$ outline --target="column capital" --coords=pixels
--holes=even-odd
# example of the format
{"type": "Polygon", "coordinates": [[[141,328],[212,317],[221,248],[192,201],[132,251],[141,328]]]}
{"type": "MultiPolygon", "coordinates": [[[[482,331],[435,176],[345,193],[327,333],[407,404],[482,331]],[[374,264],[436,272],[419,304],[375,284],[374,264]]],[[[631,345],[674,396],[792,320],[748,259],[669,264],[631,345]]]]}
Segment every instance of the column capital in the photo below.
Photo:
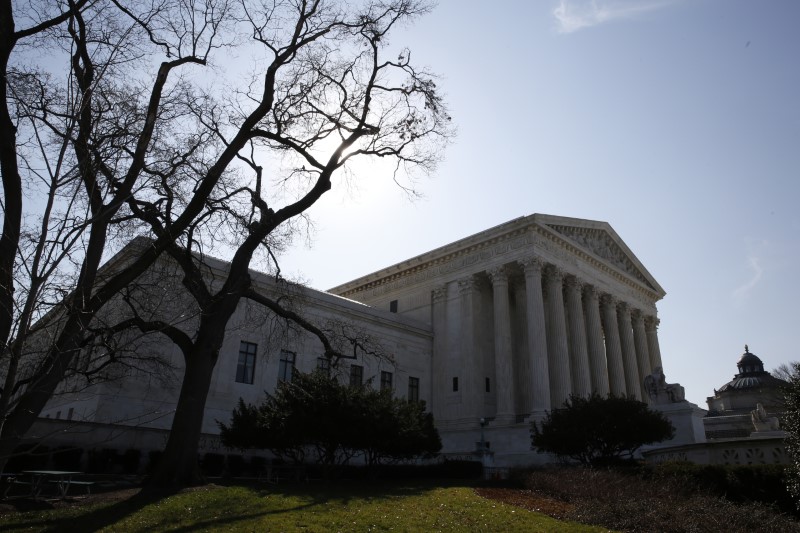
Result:
{"type": "Polygon", "coordinates": [[[605,305],[609,306],[613,306],[615,307],[617,303],[617,298],[614,296],[608,293],[603,293],[600,298],[601,302],[605,305]]]}
{"type": "Polygon", "coordinates": [[[569,290],[576,291],[580,292],[585,284],[574,275],[568,275],[564,277],[564,283],[565,287],[569,290]]]}
{"type": "Polygon", "coordinates": [[[583,292],[586,297],[591,300],[598,300],[600,295],[599,290],[593,285],[584,282],[583,287],[583,292]]]}
{"type": "Polygon", "coordinates": [[[458,280],[459,293],[463,295],[470,293],[475,289],[478,283],[474,276],[469,276],[469,277],[458,280]]]}
{"type": "Polygon", "coordinates": [[[644,316],[644,321],[646,329],[650,331],[656,331],[660,323],[660,319],[655,316],[651,315],[644,316]]]}
{"type": "Polygon", "coordinates": [[[531,256],[522,259],[518,262],[523,266],[525,273],[541,273],[544,266],[542,260],[537,257],[531,256]]]}
{"type": "Polygon", "coordinates": [[[443,302],[446,300],[447,292],[447,285],[442,285],[433,288],[432,291],[433,302],[436,303],[443,302]]]}
{"type": "Polygon", "coordinates": [[[508,272],[504,266],[498,266],[487,271],[488,276],[493,285],[500,284],[508,284],[508,272]]]}
{"type": "Polygon", "coordinates": [[[617,304],[617,308],[619,312],[624,313],[630,313],[630,308],[629,304],[625,301],[618,301],[617,304]]]}
{"type": "Polygon", "coordinates": [[[633,308],[631,311],[631,316],[634,321],[642,321],[644,317],[642,310],[637,308],[633,308]]]}
{"type": "Polygon", "coordinates": [[[544,270],[544,275],[546,282],[550,283],[557,282],[561,282],[564,276],[564,272],[558,267],[550,263],[544,270]]]}

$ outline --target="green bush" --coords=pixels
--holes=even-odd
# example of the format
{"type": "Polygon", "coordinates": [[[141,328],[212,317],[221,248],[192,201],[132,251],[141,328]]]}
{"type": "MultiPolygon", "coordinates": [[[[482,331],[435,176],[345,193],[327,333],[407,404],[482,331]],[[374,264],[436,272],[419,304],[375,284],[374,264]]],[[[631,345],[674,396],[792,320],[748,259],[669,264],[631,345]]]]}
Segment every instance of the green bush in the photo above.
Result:
{"type": "Polygon", "coordinates": [[[70,446],[62,446],[53,450],[52,459],[54,468],[58,470],[69,471],[79,471],[82,467],[81,461],[84,451],[83,449],[70,446]]]}
{"type": "Polygon", "coordinates": [[[117,449],[100,449],[102,450],[93,449],[88,452],[87,471],[94,474],[103,474],[114,473],[115,466],[119,465],[119,459],[117,449]]]}
{"type": "Polygon", "coordinates": [[[630,461],[635,453],[642,445],[654,443],[669,439],[674,435],[674,428],[671,423],[661,412],[652,410],[646,404],[631,397],[609,395],[604,397],[594,393],[588,397],[571,395],[562,407],[549,411],[540,423],[532,423],[531,432],[532,446],[542,453],[553,453],[563,460],[573,460],[585,465],[614,465],[626,460],[630,461]]]}
{"type": "Polygon", "coordinates": [[[246,465],[243,455],[234,454],[230,454],[226,456],[227,467],[227,471],[228,475],[233,477],[237,477],[241,476],[245,469],[246,465]]]}
{"type": "Polygon", "coordinates": [[[530,471],[525,485],[531,492],[571,504],[569,510],[559,517],[623,531],[650,532],[736,532],[769,531],[773,533],[800,530],[800,524],[780,512],[772,502],[727,499],[715,490],[704,489],[702,485],[713,485],[718,488],[735,486],[749,479],[760,479],[767,483],[773,469],[765,468],[763,473],[736,467],[709,467],[682,464],[651,467],[616,469],[576,467],[548,468],[530,471]]]}
{"type": "Polygon", "coordinates": [[[259,456],[252,456],[249,460],[249,470],[252,476],[260,476],[266,472],[267,460],[266,458],[259,456]]]}
{"type": "Polygon", "coordinates": [[[441,463],[433,467],[434,471],[437,471],[440,476],[447,479],[477,479],[481,477],[483,468],[481,462],[477,461],[461,460],[445,460],[441,463]]]}
{"type": "Polygon", "coordinates": [[[754,501],[776,505],[784,512],[797,514],[791,495],[787,489],[785,467],[781,465],[700,465],[683,462],[671,462],[660,464],[642,471],[642,477],[658,482],[673,480],[681,486],[696,490],[705,491],[733,502],[749,502],[754,501]]]}
{"type": "Polygon", "coordinates": [[[12,453],[6,464],[5,472],[19,472],[27,470],[33,470],[46,469],[48,465],[50,451],[49,447],[39,445],[36,443],[25,443],[16,447],[12,453]]]}
{"type": "Polygon", "coordinates": [[[133,475],[138,473],[141,455],[141,451],[137,449],[126,449],[121,458],[123,471],[126,474],[133,475]]]}
{"type": "Polygon", "coordinates": [[[147,473],[152,473],[157,466],[163,455],[163,450],[150,450],[148,453],[148,462],[146,468],[147,473]]]}
{"type": "Polygon", "coordinates": [[[207,476],[218,477],[222,475],[225,467],[225,456],[221,454],[208,452],[204,455],[200,463],[200,467],[203,475],[207,476]]]}

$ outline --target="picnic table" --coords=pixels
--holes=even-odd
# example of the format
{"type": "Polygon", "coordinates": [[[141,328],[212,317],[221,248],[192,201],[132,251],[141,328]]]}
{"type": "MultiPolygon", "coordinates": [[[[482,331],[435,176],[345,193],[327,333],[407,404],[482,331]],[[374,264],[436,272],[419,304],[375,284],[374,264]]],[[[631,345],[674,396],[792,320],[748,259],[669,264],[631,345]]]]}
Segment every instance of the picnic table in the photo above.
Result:
{"type": "Polygon", "coordinates": [[[60,497],[65,498],[71,485],[78,484],[86,486],[88,490],[92,483],[83,481],[72,481],[73,476],[80,475],[84,472],[71,471],[49,470],[28,470],[21,473],[30,477],[30,481],[14,479],[14,484],[28,484],[31,488],[31,496],[38,497],[46,483],[51,483],[56,484],[60,497]]]}

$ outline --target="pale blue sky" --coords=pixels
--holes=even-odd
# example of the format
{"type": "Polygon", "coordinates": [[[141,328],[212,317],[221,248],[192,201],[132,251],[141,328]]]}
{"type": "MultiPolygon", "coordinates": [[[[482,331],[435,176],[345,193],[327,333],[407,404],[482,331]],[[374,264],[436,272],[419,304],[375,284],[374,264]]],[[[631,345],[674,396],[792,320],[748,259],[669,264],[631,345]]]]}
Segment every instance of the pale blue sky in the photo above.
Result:
{"type": "Polygon", "coordinates": [[[800,245],[800,3],[793,0],[494,1],[443,0],[433,12],[393,38],[392,45],[411,47],[414,60],[439,72],[459,134],[436,175],[416,183],[426,198],[411,203],[392,182],[385,167],[360,167],[356,190],[340,185],[310,211],[317,225],[312,250],[299,244],[283,258],[283,269],[322,290],[522,215],[541,213],[608,221],[669,294],[659,303],[660,337],[667,380],[685,385],[688,399],[705,408],[705,398],[736,374],[735,364],[747,342],[770,370],[782,362],[798,359],[800,245]]]}

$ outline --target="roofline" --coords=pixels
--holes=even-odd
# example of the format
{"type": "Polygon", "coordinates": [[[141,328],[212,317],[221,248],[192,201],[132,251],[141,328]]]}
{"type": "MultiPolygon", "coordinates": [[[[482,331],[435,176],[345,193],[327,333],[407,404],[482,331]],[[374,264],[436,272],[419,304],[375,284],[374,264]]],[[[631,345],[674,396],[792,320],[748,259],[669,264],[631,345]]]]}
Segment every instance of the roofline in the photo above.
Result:
{"type": "Polygon", "coordinates": [[[338,294],[347,294],[369,285],[375,285],[413,273],[472,251],[478,247],[489,246],[500,240],[513,235],[521,235],[530,231],[534,228],[540,232],[544,230],[550,239],[557,240],[603,270],[613,272],[615,276],[635,285],[655,297],[656,300],[663,298],[666,292],[614,230],[607,222],[543,214],[534,214],[514,219],[381,269],[328,289],[327,292],[338,294]],[[599,229],[605,231],[623,251],[652,286],[647,286],[615,266],[568,240],[565,236],[550,228],[549,224],[599,229]]]}

